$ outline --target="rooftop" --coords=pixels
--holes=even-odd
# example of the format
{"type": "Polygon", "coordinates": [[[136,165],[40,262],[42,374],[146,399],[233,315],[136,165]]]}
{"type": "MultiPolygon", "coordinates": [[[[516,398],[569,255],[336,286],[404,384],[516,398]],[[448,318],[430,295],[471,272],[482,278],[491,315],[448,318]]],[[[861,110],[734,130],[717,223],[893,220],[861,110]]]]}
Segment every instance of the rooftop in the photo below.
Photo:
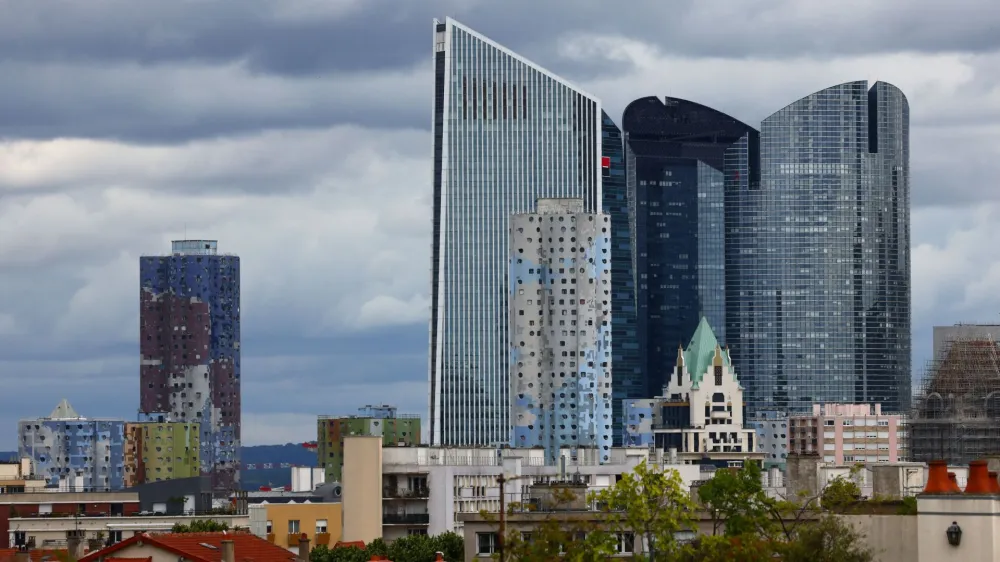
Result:
{"type": "Polygon", "coordinates": [[[108,555],[138,543],[154,546],[182,557],[189,562],[222,562],[222,542],[226,540],[234,541],[235,562],[290,562],[295,560],[295,555],[288,550],[248,533],[236,532],[221,532],[219,533],[177,533],[136,535],[126,540],[81,558],[79,562],[95,562],[103,557],[107,560],[129,560],[112,558],[108,555]]]}

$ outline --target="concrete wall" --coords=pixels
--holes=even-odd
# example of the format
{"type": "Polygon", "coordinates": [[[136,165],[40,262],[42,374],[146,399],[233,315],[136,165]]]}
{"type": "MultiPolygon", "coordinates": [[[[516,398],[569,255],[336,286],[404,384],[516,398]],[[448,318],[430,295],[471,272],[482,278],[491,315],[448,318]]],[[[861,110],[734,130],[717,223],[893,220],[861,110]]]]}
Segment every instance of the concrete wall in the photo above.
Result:
{"type": "Polygon", "coordinates": [[[865,536],[866,543],[876,554],[875,558],[876,562],[916,562],[918,558],[918,516],[890,515],[850,515],[841,516],[841,520],[849,524],[865,536]]]}
{"type": "Polygon", "coordinates": [[[957,494],[945,496],[918,496],[918,534],[919,562],[942,562],[946,561],[981,562],[1000,560],[1000,496],[975,496],[957,494]],[[956,547],[948,544],[946,531],[953,523],[957,523],[963,532],[960,545],[956,547]]]}
{"type": "Polygon", "coordinates": [[[382,436],[344,436],[343,488],[343,541],[369,541],[382,536],[382,436]]]}

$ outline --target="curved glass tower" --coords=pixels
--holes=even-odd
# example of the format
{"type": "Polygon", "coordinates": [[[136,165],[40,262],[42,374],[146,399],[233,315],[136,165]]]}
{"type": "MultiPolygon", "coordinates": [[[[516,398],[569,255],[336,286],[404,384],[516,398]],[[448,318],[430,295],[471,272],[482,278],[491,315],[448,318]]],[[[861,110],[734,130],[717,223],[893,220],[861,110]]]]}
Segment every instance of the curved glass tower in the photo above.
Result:
{"type": "Polygon", "coordinates": [[[585,213],[601,212],[602,163],[600,102],[571,84],[453,20],[433,23],[435,75],[433,194],[432,292],[430,336],[430,440],[437,445],[486,445],[509,444],[512,435],[509,420],[508,276],[510,215],[533,211],[538,198],[582,198],[585,213]]]}
{"type": "Polygon", "coordinates": [[[646,397],[660,395],[676,364],[678,346],[686,344],[704,316],[716,328],[720,341],[725,342],[726,281],[725,250],[725,181],[726,153],[738,143],[744,155],[747,180],[755,186],[760,178],[757,163],[758,131],[748,125],[715,109],[683,99],[649,96],[632,101],[624,111],[623,122],[628,190],[634,234],[633,256],[636,279],[637,331],[646,385],[646,397]]]}
{"type": "Polygon", "coordinates": [[[734,171],[727,181],[727,268],[737,273],[728,279],[730,293],[739,300],[727,308],[727,336],[739,371],[746,379],[748,408],[752,411],[773,409],[806,410],[815,402],[881,403],[884,411],[901,411],[909,408],[910,379],[909,140],[909,106],[903,92],[888,83],[858,81],[838,85],[804,97],[763,120],[761,131],[761,188],[752,190],[734,171]]]}

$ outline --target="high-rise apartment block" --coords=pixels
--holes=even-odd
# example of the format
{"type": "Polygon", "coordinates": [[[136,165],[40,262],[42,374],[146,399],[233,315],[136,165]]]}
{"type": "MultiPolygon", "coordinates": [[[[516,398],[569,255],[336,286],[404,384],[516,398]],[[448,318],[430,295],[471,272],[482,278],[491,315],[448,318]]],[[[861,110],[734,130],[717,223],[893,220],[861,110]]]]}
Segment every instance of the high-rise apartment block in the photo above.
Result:
{"type": "Polygon", "coordinates": [[[537,198],[582,198],[585,212],[593,213],[601,211],[602,161],[602,114],[599,100],[560,78],[468,28],[450,19],[434,22],[433,37],[435,98],[433,121],[434,125],[432,268],[429,383],[430,389],[430,436],[433,444],[492,445],[510,442],[507,273],[510,251],[508,239],[510,215],[533,211],[537,198]]]}
{"type": "Polygon", "coordinates": [[[842,465],[846,463],[894,463],[905,459],[907,448],[906,417],[898,414],[883,414],[880,404],[813,404],[811,414],[794,414],[789,417],[789,452],[798,454],[811,453],[821,455],[824,461],[842,465]]]}
{"type": "Polygon", "coordinates": [[[36,476],[45,480],[48,486],[57,486],[74,491],[108,491],[121,489],[124,484],[124,420],[87,418],[78,414],[66,400],[62,400],[48,417],[20,420],[18,427],[18,452],[20,457],[32,459],[36,476]]]}
{"type": "Polygon", "coordinates": [[[895,412],[908,410],[910,386],[909,106],[903,92],[888,83],[856,81],[831,87],[798,100],[763,120],[761,131],[761,189],[733,189],[728,203],[739,212],[739,220],[727,223],[727,251],[740,271],[729,294],[739,295],[738,306],[729,307],[728,341],[737,354],[738,368],[747,380],[749,408],[810,411],[813,403],[880,403],[883,410],[895,412]]]}
{"type": "Polygon", "coordinates": [[[410,414],[398,414],[395,407],[386,405],[368,406],[359,409],[358,415],[346,416],[319,416],[317,420],[317,454],[318,466],[324,469],[326,483],[342,482],[342,472],[344,464],[344,437],[349,436],[367,436],[382,437],[383,444],[397,446],[402,445],[406,446],[421,444],[421,421],[419,416],[410,414]]]}
{"type": "Polygon", "coordinates": [[[628,193],[633,212],[634,254],[639,342],[647,384],[646,397],[661,391],[672,371],[677,346],[682,345],[704,317],[715,327],[721,340],[726,342],[725,186],[727,151],[743,138],[749,153],[748,179],[752,182],[756,171],[757,130],[715,109],[682,99],[646,97],[634,101],[626,107],[622,121],[624,134],[628,193]]]}
{"type": "Polygon", "coordinates": [[[605,460],[612,444],[611,269],[610,216],[586,212],[583,199],[538,199],[536,212],[513,215],[511,222],[510,247],[510,367],[513,447],[545,447],[549,462],[555,463],[562,448],[596,448],[605,453],[600,459],[605,460]]]}
{"type": "Polygon", "coordinates": [[[125,486],[129,487],[150,482],[199,476],[201,472],[200,457],[200,425],[196,422],[139,422],[125,424],[125,486]]]}
{"type": "Polygon", "coordinates": [[[150,419],[200,423],[200,460],[202,473],[212,476],[213,486],[218,490],[230,490],[238,486],[241,412],[240,385],[240,262],[237,256],[218,254],[215,240],[185,240],[173,242],[171,256],[142,256],[140,264],[140,347],[141,351],[140,412],[150,419]]]}

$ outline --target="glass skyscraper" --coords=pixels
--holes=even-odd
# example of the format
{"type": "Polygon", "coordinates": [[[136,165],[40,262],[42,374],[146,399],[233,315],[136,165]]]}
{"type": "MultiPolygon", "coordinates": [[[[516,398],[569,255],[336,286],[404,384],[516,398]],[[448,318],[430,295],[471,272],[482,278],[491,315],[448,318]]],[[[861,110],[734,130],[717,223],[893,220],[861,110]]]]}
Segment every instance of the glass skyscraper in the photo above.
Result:
{"type": "Polygon", "coordinates": [[[430,336],[430,434],[433,444],[460,445],[508,444],[512,438],[509,417],[509,343],[508,314],[509,216],[532,211],[538,198],[582,198],[585,212],[595,213],[601,210],[602,185],[601,108],[599,100],[549,72],[451,19],[434,22],[433,43],[435,74],[433,192],[432,294],[430,336]]]}
{"type": "Polygon", "coordinates": [[[613,441],[615,446],[620,446],[624,424],[622,409],[622,400],[647,398],[647,386],[642,365],[636,322],[635,280],[632,258],[632,239],[625,168],[623,139],[621,130],[607,114],[602,111],[602,169],[603,173],[602,192],[602,209],[611,219],[611,299],[612,347],[613,441]]]}
{"type": "Polygon", "coordinates": [[[727,269],[733,270],[729,290],[727,334],[740,375],[746,381],[748,409],[806,411],[814,402],[881,403],[883,411],[908,410],[910,391],[909,106],[901,90],[887,83],[856,81],[822,90],[792,103],[764,120],[760,132],[761,174],[759,190],[739,174],[747,154],[737,143],[726,155],[731,168],[727,177],[727,269]]]}
{"type": "MultiPolygon", "coordinates": [[[[634,239],[633,262],[636,280],[638,338],[647,387],[646,397],[661,395],[667,376],[674,370],[678,346],[685,344],[704,316],[717,329],[719,340],[725,342],[726,281],[725,260],[725,152],[743,138],[751,138],[754,151],[751,161],[755,162],[757,130],[717,110],[690,101],[673,98],[644,97],[634,101],[626,107],[623,118],[628,194],[632,210],[634,239]]],[[[758,174],[757,166],[748,166],[747,174],[758,174]]]]}

